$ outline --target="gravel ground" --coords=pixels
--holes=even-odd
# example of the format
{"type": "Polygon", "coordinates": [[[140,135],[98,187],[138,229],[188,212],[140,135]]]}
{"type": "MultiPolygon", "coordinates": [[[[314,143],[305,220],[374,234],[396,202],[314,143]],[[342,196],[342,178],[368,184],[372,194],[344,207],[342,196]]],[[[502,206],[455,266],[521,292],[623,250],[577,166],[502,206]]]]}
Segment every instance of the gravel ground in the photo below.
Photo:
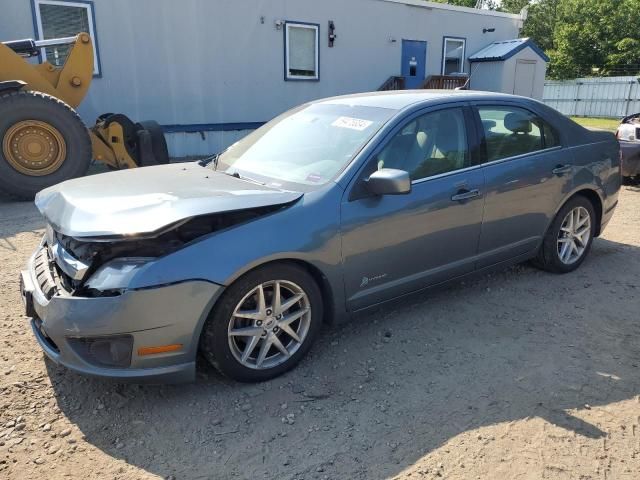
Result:
{"type": "Polygon", "coordinates": [[[41,237],[43,223],[30,203],[0,202],[0,478],[25,479],[47,478],[298,479],[463,479],[640,479],[640,187],[625,187],[614,219],[579,272],[559,277],[521,266],[412,298],[360,315],[349,323],[327,329],[300,367],[273,382],[246,386],[227,381],[202,364],[197,383],[184,386],[147,386],[121,385],[74,375],[45,361],[24,318],[18,292],[18,272],[41,237]]]}

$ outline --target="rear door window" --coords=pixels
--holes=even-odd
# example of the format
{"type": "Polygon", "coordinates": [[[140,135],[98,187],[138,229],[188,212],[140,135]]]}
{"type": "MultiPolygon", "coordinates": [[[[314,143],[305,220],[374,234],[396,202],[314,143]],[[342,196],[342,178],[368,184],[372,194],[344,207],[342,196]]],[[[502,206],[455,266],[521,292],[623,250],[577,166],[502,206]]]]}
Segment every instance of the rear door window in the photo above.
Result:
{"type": "Polygon", "coordinates": [[[559,136],[556,130],[547,123],[542,121],[543,125],[543,130],[544,142],[545,148],[549,148],[556,147],[561,145],[559,136]]]}
{"type": "Polygon", "coordinates": [[[538,116],[525,109],[508,106],[478,106],[477,108],[481,122],[486,146],[487,161],[494,161],[526,154],[560,145],[559,138],[555,130],[538,116]]]}

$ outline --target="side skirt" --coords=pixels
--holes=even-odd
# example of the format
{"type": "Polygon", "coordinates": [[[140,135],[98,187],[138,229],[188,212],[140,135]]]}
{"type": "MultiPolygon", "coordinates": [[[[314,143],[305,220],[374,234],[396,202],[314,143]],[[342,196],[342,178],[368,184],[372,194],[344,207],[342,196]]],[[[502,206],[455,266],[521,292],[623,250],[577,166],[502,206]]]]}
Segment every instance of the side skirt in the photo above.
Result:
{"type": "Polygon", "coordinates": [[[435,284],[395,297],[391,299],[376,303],[360,309],[347,312],[345,317],[350,318],[353,314],[364,312],[371,309],[376,308],[382,305],[390,304],[401,299],[446,287],[466,279],[480,277],[492,272],[504,270],[508,267],[533,259],[537,253],[537,248],[531,251],[508,260],[484,267],[480,269],[463,275],[457,276],[443,282],[435,284]]]}

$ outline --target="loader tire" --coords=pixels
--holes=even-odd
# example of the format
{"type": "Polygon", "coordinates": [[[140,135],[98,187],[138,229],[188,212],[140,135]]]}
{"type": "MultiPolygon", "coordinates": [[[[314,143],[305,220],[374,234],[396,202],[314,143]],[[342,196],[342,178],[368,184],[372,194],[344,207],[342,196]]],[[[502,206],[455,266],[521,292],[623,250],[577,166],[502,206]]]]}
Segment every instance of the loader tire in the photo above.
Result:
{"type": "Polygon", "coordinates": [[[142,121],[137,124],[139,129],[146,130],[150,133],[151,139],[151,144],[153,155],[153,159],[148,161],[144,159],[140,159],[141,166],[147,166],[168,164],[169,162],[168,148],[162,127],[156,121],[142,121]]]}
{"type": "Polygon", "coordinates": [[[66,180],[84,175],[89,167],[92,159],[92,147],[88,131],[76,111],[62,101],[54,97],[40,92],[26,91],[18,91],[0,95],[0,192],[25,200],[31,200],[38,191],[66,180]]]}

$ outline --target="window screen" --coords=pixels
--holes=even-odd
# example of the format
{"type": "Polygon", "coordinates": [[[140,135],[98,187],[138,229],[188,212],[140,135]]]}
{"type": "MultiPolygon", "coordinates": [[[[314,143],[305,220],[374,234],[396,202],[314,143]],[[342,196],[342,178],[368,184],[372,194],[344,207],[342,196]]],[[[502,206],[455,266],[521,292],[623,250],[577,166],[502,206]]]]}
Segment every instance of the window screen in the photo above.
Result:
{"type": "Polygon", "coordinates": [[[465,48],[466,42],[464,39],[459,39],[445,38],[444,43],[442,74],[447,75],[458,73],[463,73],[464,71],[465,48]]]}
{"type": "Polygon", "coordinates": [[[304,79],[313,80],[318,79],[318,27],[313,25],[287,24],[286,32],[287,58],[286,73],[287,79],[304,79]]]}
{"type": "MultiPolygon", "coordinates": [[[[54,39],[74,36],[82,32],[89,33],[93,41],[94,53],[94,74],[99,74],[95,38],[95,30],[93,25],[92,4],[60,2],[56,1],[38,0],[36,4],[39,35],[41,39],[54,39]]],[[[53,65],[58,66],[64,65],[72,45],[60,45],[42,48],[42,56],[53,65]]]]}

